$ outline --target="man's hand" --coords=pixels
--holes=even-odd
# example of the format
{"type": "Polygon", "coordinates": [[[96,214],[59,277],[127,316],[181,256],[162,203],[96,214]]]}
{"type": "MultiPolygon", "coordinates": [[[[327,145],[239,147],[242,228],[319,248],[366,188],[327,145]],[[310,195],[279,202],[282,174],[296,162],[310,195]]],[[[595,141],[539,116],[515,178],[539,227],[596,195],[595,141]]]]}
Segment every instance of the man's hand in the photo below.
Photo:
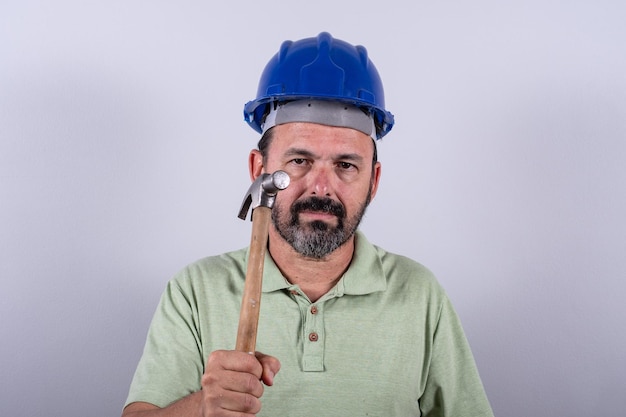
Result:
{"type": "Polygon", "coordinates": [[[244,352],[220,350],[212,352],[208,359],[204,374],[201,381],[202,389],[202,408],[204,417],[215,416],[254,415],[260,411],[261,407],[260,399],[264,391],[264,384],[269,386],[273,385],[274,376],[280,370],[280,362],[275,358],[258,352],[254,355],[244,352]]]}

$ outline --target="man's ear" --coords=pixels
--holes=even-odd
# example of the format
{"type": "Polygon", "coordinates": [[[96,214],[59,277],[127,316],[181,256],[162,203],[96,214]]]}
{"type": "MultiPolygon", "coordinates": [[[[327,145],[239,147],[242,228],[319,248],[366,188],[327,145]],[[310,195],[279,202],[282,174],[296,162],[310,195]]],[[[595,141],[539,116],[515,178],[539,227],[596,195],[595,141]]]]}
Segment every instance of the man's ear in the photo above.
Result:
{"type": "Polygon", "coordinates": [[[254,148],[249,155],[249,162],[248,160],[250,178],[253,182],[258,177],[264,172],[263,157],[260,151],[254,148]]]}
{"type": "Polygon", "coordinates": [[[371,200],[373,200],[377,192],[381,174],[382,170],[382,166],[380,162],[376,162],[374,166],[371,185],[371,200]]]}

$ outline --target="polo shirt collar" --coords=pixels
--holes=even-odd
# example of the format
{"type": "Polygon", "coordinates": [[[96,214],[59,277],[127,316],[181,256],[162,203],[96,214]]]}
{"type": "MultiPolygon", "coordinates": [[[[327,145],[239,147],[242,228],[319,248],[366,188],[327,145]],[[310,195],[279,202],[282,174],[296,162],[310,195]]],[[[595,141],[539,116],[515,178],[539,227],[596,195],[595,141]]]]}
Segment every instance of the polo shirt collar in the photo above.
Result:
{"type": "MultiPolygon", "coordinates": [[[[356,231],[355,252],[351,263],[347,271],[334,288],[329,291],[336,296],[349,295],[363,295],[375,292],[386,290],[386,277],[384,273],[381,260],[377,250],[366,238],[362,232],[356,231]]],[[[267,251],[265,257],[262,291],[266,293],[291,288],[292,286],[282,274],[267,251]]]]}

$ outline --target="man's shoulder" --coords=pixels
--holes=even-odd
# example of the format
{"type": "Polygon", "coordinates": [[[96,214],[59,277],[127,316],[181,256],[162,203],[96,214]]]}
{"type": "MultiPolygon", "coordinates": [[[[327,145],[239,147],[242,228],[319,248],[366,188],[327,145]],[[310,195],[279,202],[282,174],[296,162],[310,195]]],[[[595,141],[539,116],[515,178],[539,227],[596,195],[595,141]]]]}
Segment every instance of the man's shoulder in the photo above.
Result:
{"type": "Polygon", "coordinates": [[[405,272],[409,272],[421,275],[433,277],[434,276],[431,270],[423,264],[416,260],[400,253],[391,252],[379,246],[374,245],[380,259],[384,266],[398,268],[405,272]]]}
{"type": "Polygon", "coordinates": [[[383,273],[386,278],[388,285],[398,285],[406,289],[413,287],[422,291],[427,288],[431,291],[440,292],[444,291],[432,270],[420,262],[403,254],[392,252],[377,245],[372,245],[376,253],[381,265],[383,273]]]}
{"type": "Polygon", "coordinates": [[[210,278],[219,277],[239,277],[245,274],[247,255],[247,248],[227,252],[217,255],[212,255],[204,257],[190,263],[183,268],[175,275],[171,281],[181,286],[195,285],[201,282],[216,281],[210,278]]]}
{"type": "Polygon", "coordinates": [[[375,253],[376,258],[378,258],[383,267],[386,271],[391,270],[428,277],[434,278],[433,273],[425,266],[421,263],[407,256],[390,251],[377,244],[371,243],[364,234],[365,233],[359,231],[357,234],[357,253],[363,254],[366,257],[370,256],[375,253]]]}
{"type": "Polygon", "coordinates": [[[438,287],[439,283],[434,273],[427,267],[423,264],[405,255],[387,251],[379,246],[375,246],[385,274],[389,279],[394,277],[403,279],[416,281],[420,283],[438,287]]]}
{"type": "Polygon", "coordinates": [[[438,280],[432,271],[423,264],[405,255],[390,251],[376,244],[369,243],[361,232],[358,236],[361,253],[372,255],[374,252],[379,266],[370,263],[371,270],[380,267],[388,285],[399,285],[403,286],[410,285],[414,285],[422,288],[426,286],[438,291],[441,290],[438,280]]]}

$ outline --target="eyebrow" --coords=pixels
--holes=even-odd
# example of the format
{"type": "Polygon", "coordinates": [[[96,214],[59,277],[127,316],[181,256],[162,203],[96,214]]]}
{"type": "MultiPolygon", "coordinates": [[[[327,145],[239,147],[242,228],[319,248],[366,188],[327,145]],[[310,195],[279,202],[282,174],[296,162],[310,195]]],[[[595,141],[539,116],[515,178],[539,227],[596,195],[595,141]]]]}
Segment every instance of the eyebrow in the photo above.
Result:
{"type": "MultiPolygon", "coordinates": [[[[310,158],[315,159],[319,157],[314,153],[309,150],[300,148],[289,148],[284,154],[285,157],[292,157],[297,156],[310,158]]],[[[359,163],[365,159],[362,156],[356,153],[342,153],[344,154],[339,154],[332,159],[339,161],[351,161],[359,163]]]]}
{"type": "Polygon", "coordinates": [[[338,155],[337,160],[350,161],[356,162],[358,163],[363,162],[364,158],[360,155],[355,153],[345,153],[347,154],[342,154],[338,155]]]}
{"type": "Polygon", "coordinates": [[[284,154],[285,157],[289,157],[300,156],[304,157],[315,158],[316,156],[314,153],[306,149],[298,148],[289,148],[284,154]]]}

